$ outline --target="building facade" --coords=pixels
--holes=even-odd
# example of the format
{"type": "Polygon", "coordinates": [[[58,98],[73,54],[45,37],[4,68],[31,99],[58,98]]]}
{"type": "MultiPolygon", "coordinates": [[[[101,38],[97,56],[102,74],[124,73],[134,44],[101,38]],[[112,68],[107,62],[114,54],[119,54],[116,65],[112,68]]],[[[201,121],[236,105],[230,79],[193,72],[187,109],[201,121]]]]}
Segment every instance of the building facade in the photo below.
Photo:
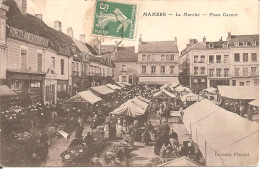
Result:
{"type": "Polygon", "coordinates": [[[0,3],[0,85],[2,84],[6,84],[6,62],[7,56],[6,58],[7,52],[6,34],[6,19],[7,21],[6,13],[9,9],[10,8],[2,3],[0,3]]]}
{"type": "Polygon", "coordinates": [[[118,47],[116,53],[115,51],[114,61],[115,65],[114,74],[114,80],[121,83],[124,82],[126,82],[130,84],[134,84],[138,83],[138,71],[137,73],[138,67],[138,55],[139,54],[135,53],[135,47],[133,46],[129,46],[131,47],[118,47]]]}
{"type": "Polygon", "coordinates": [[[179,53],[177,44],[177,40],[175,37],[175,41],[165,41],[143,42],[142,39],[143,38],[139,38],[139,42],[137,52],[138,50],[138,79],[139,83],[144,84],[149,84],[156,85],[174,82],[179,82],[178,79],[179,72],[178,67],[178,63],[179,53]]]}
{"type": "Polygon", "coordinates": [[[205,37],[203,38],[203,42],[199,42],[195,39],[191,39],[190,42],[185,49],[181,52],[180,61],[180,82],[185,85],[189,84],[194,92],[198,92],[206,88],[213,87],[215,88],[219,85],[247,86],[254,85],[258,85],[259,67],[259,52],[259,35],[233,35],[232,36],[230,32],[226,41],[223,41],[222,38],[218,41],[211,42],[207,42],[205,37]],[[188,84],[184,79],[189,79],[188,84]]]}

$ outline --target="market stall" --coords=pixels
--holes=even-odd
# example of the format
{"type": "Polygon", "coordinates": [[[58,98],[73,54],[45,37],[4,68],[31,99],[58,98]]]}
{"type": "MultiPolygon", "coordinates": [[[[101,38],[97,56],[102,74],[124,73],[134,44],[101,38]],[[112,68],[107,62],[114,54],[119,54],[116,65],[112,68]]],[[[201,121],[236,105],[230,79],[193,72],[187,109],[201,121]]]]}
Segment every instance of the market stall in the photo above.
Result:
{"type": "Polygon", "coordinates": [[[212,87],[205,89],[202,91],[202,95],[203,94],[205,98],[212,100],[217,100],[217,89],[212,87]]]}
{"type": "Polygon", "coordinates": [[[102,99],[91,92],[92,91],[87,90],[89,91],[85,91],[77,93],[75,96],[72,97],[67,101],[72,102],[80,102],[94,104],[102,100],[102,99]]]}
{"type": "Polygon", "coordinates": [[[108,84],[105,85],[113,90],[120,90],[122,88],[120,87],[119,86],[108,83],[108,84]]]}
{"type": "Polygon", "coordinates": [[[192,93],[188,93],[187,95],[181,96],[181,100],[186,106],[186,107],[198,101],[200,101],[204,99],[202,96],[192,93]]]}
{"type": "Polygon", "coordinates": [[[183,120],[184,124],[191,135],[193,140],[199,147],[206,161],[206,166],[249,166],[257,164],[258,160],[258,139],[258,126],[256,122],[252,122],[222,108],[207,100],[205,100],[196,103],[184,110],[184,116],[183,120]],[[227,158],[220,155],[219,154],[223,153],[230,153],[227,158]],[[251,155],[246,155],[245,153],[249,153],[251,155]]]}
{"type": "Polygon", "coordinates": [[[118,82],[116,82],[117,85],[122,88],[125,88],[127,86],[125,84],[118,82]]]}
{"type": "Polygon", "coordinates": [[[137,98],[149,104],[150,101],[149,100],[144,98],[145,97],[139,96],[137,96],[137,98]]]}
{"type": "Polygon", "coordinates": [[[189,93],[192,93],[192,90],[190,88],[186,87],[179,85],[181,86],[179,86],[174,89],[175,91],[180,93],[182,96],[189,93]]]}
{"type": "Polygon", "coordinates": [[[232,99],[241,100],[253,100],[258,99],[259,93],[259,87],[257,86],[218,86],[218,90],[221,97],[232,99]]]}
{"type": "Polygon", "coordinates": [[[0,106],[1,104],[0,108],[0,112],[5,110],[9,107],[12,106],[13,102],[14,99],[15,101],[15,98],[13,97],[17,96],[17,94],[11,90],[8,86],[4,85],[0,85],[0,106]]]}
{"type": "Polygon", "coordinates": [[[168,98],[173,98],[177,97],[173,94],[169,92],[164,89],[154,94],[153,95],[154,98],[163,98],[161,99],[168,98]]]}
{"type": "Polygon", "coordinates": [[[105,96],[111,94],[115,92],[113,89],[111,89],[105,85],[100,85],[102,86],[91,87],[91,90],[96,94],[99,96],[105,96]]]}

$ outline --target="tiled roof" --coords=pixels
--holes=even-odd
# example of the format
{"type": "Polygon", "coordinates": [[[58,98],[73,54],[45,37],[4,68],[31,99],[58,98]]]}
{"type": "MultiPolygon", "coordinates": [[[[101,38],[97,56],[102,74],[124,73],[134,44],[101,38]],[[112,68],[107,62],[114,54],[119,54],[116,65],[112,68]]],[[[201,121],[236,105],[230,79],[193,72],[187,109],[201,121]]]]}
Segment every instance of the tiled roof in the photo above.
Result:
{"type": "Polygon", "coordinates": [[[115,46],[113,45],[101,45],[101,53],[109,53],[114,51],[115,46]]]}
{"type": "Polygon", "coordinates": [[[206,50],[207,48],[206,44],[202,42],[198,42],[193,45],[186,48],[182,51],[182,55],[183,55],[188,52],[192,50],[206,50]]]}
{"type": "Polygon", "coordinates": [[[115,57],[114,61],[117,62],[137,62],[138,60],[138,55],[139,54],[135,53],[135,47],[133,46],[129,47],[118,47],[116,52],[115,53],[115,57]]]}
{"type": "Polygon", "coordinates": [[[254,41],[256,41],[256,46],[259,46],[259,34],[255,34],[253,35],[231,35],[231,39],[229,41],[230,46],[234,46],[234,42],[239,42],[239,46],[243,46],[243,41],[247,41],[249,47],[250,45],[251,47],[251,42],[254,41]]]}
{"type": "Polygon", "coordinates": [[[142,42],[139,46],[138,52],[143,53],[174,53],[179,52],[178,49],[178,48],[177,44],[173,41],[152,41],[150,42],[142,42]]]}
{"type": "Polygon", "coordinates": [[[22,15],[15,1],[13,0],[7,0],[3,3],[8,6],[9,6],[9,10],[6,15],[7,15],[7,25],[12,26],[42,37],[49,39],[49,47],[56,50],[60,47],[73,50],[71,49],[75,47],[73,40],[68,36],[62,32],[56,30],[47,26],[42,20],[30,14],[22,15]]]}
{"type": "Polygon", "coordinates": [[[73,41],[81,52],[89,53],[90,54],[91,53],[89,49],[84,43],[79,40],[73,39],[73,41]]]}

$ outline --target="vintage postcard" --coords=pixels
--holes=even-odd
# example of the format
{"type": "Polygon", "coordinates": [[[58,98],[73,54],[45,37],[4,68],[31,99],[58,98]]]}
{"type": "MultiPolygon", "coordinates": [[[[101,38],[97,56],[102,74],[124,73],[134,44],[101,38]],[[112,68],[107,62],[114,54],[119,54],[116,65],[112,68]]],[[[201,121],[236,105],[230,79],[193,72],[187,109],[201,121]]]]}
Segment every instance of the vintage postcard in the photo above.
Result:
{"type": "Polygon", "coordinates": [[[83,0],[0,0],[0,154],[0,167],[209,167],[258,166],[259,156],[259,0],[83,0]]]}

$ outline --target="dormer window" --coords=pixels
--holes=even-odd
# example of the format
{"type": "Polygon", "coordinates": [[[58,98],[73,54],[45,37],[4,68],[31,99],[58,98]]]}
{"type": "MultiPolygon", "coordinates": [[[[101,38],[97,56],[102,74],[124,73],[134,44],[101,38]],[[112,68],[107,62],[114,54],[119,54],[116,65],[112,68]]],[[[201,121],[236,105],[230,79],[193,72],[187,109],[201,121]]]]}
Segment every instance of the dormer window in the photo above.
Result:
{"type": "Polygon", "coordinates": [[[247,41],[243,41],[243,46],[247,46],[247,41]]]}
{"type": "Polygon", "coordinates": [[[228,43],[224,43],[223,46],[223,48],[228,48],[228,43]]]}
{"type": "Polygon", "coordinates": [[[234,42],[234,46],[239,46],[239,42],[237,41],[238,42],[234,42]]]}
{"type": "Polygon", "coordinates": [[[251,41],[252,46],[256,46],[256,41],[251,41]]]}
{"type": "Polygon", "coordinates": [[[214,48],[214,44],[209,44],[209,48],[214,48]]]}

